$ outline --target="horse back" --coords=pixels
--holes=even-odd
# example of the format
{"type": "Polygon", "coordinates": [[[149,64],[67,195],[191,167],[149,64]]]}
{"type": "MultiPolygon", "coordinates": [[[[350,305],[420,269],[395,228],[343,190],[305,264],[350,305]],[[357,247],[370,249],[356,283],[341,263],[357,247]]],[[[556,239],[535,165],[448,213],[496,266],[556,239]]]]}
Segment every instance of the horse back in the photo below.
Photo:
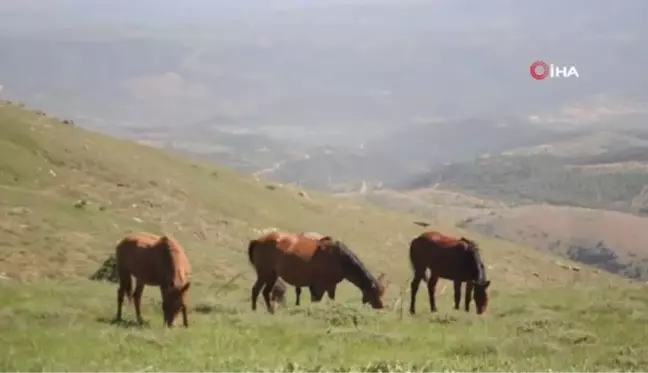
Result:
{"type": "Polygon", "coordinates": [[[272,231],[263,234],[258,238],[252,241],[250,245],[250,260],[251,262],[258,272],[267,272],[275,270],[277,264],[283,254],[289,250],[296,240],[297,236],[291,233],[276,231],[272,231]]]}
{"type": "Polygon", "coordinates": [[[423,233],[417,237],[411,242],[410,249],[410,259],[414,267],[423,268],[430,268],[433,273],[438,276],[446,279],[466,281],[473,277],[474,265],[471,259],[471,254],[465,241],[452,237],[444,235],[438,232],[431,231],[423,233]]]}
{"type": "Polygon", "coordinates": [[[258,272],[274,272],[292,286],[306,286],[312,283],[316,278],[320,279],[322,273],[338,273],[332,269],[331,263],[335,263],[330,248],[326,245],[320,245],[321,241],[302,234],[275,231],[266,233],[256,240],[254,252],[254,264],[258,272]]]}
{"type": "Polygon", "coordinates": [[[302,232],[298,235],[301,236],[309,238],[316,240],[319,240],[327,236],[325,236],[319,233],[315,232],[302,232]]]}
{"type": "Polygon", "coordinates": [[[439,248],[446,248],[458,250],[466,250],[467,246],[465,245],[465,241],[463,241],[454,237],[448,236],[436,231],[431,231],[423,233],[420,237],[424,239],[423,240],[428,242],[432,245],[439,248]]]}

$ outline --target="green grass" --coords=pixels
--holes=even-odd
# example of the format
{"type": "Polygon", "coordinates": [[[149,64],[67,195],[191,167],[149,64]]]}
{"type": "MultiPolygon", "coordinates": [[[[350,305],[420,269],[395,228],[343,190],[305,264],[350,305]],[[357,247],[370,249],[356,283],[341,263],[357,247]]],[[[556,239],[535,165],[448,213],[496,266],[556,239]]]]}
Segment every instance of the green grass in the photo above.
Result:
{"type": "Polygon", "coordinates": [[[449,292],[440,297],[441,311],[433,316],[421,305],[418,315],[400,317],[399,312],[380,312],[358,307],[358,297],[312,306],[306,302],[299,308],[289,306],[271,316],[262,309],[253,314],[243,293],[235,290],[217,294],[204,287],[192,293],[193,311],[190,315],[190,329],[163,330],[156,290],[150,289],[145,293],[144,317],[150,324],[141,328],[129,325],[135,322],[131,306],[126,308],[127,325],[118,326],[108,323],[114,315],[114,288],[105,285],[77,282],[43,283],[37,286],[3,285],[0,301],[5,305],[0,313],[1,334],[0,341],[5,348],[0,359],[0,368],[5,371],[24,370],[34,371],[97,370],[123,371],[144,370],[157,371],[272,370],[383,371],[424,370],[485,371],[502,370],[527,371],[558,370],[563,371],[622,370],[640,370],[648,364],[648,349],[644,344],[647,331],[648,307],[644,292],[636,290],[597,292],[576,292],[566,289],[536,290],[525,293],[498,293],[495,304],[487,318],[452,310],[449,292]]]}
{"type": "MultiPolygon", "coordinates": [[[[421,229],[412,223],[420,218],[360,203],[354,199],[332,197],[309,191],[306,196],[287,186],[267,187],[267,183],[218,167],[94,133],[5,104],[0,104],[0,328],[0,371],[72,370],[171,371],[222,370],[311,370],[358,371],[447,370],[638,370],[647,363],[645,341],[648,312],[644,286],[586,267],[571,271],[566,261],[553,256],[443,224],[433,228],[449,233],[468,236],[480,242],[493,284],[491,308],[485,317],[452,310],[450,282],[439,282],[439,314],[428,313],[425,287],[420,288],[417,316],[401,315],[399,306],[382,312],[360,307],[360,293],[348,283],[341,284],[337,303],[309,304],[307,293],[300,308],[293,307],[294,291],[290,289],[287,307],[270,316],[262,305],[256,313],[250,310],[249,292],[254,276],[245,254],[246,242],[265,227],[330,234],[346,242],[375,274],[384,270],[392,281],[386,293],[390,305],[402,304],[410,272],[406,245],[421,229]],[[87,280],[126,233],[143,230],[174,235],[184,246],[192,266],[190,329],[162,330],[158,290],[149,287],[145,291],[144,318],[151,322],[147,328],[110,324],[116,308],[116,286],[87,280]],[[222,285],[241,272],[242,276],[223,290],[222,285]]],[[[132,305],[125,305],[125,317],[134,321],[132,305]]]]}

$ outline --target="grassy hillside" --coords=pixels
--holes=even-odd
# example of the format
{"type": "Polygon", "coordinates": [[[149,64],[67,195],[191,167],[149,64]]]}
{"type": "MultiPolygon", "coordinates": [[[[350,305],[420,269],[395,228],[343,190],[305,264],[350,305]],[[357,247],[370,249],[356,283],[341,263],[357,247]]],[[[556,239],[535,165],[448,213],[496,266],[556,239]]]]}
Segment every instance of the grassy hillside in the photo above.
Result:
{"type": "MultiPolygon", "coordinates": [[[[271,316],[264,311],[250,312],[248,296],[253,277],[244,252],[245,243],[263,228],[316,231],[334,235],[348,243],[374,272],[386,271],[392,280],[386,294],[396,311],[410,273],[406,244],[421,228],[411,223],[419,218],[362,204],[352,199],[331,197],[281,186],[273,186],[233,172],[154,149],[100,135],[4,103],[0,105],[0,299],[0,345],[0,370],[177,370],[279,370],[387,371],[454,370],[639,370],[648,363],[645,343],[648,307],[643,286],[539,252],[445,225],[441,220],[435,228],[453,234],[470,236],[481,244],[492,281],[492,306],[485,318],[452,310],[449,282],[439,283],[439,314],[427,313],[425,290],[421,291],[417,317],[402,316],[394,310],[376,311],[360,307],[360,293],[344,282],[337,303],[311,306],[307,299],[298,310],[291,305],[271,316]],[[184,245],[192,265],[190,329],[162,330],[158,291],[147,287],[144,294],[144,315],[151,327],[115,326],[108,322],[114,315],[116,286],[87,280],[125,233],[144,230],[174,234],[184,245]],[[238,273],[244,274],[228,287],[221,286],[238,273]]],[[[132,306],[126,306],[125,316],[134,321],[132,306]]]]}
{"type": "Polygon", "coordinates": [[[576,131],[539,145],[506,150],[499,155],[484,155],[472,161],[439,166],[415,179],[399,191],[383,191],[380,199],[375,192],[370,199],[387,205],[422,213],[433,218],[441,214],[458,222],[461,226],[489,235],[552,252],[632,278],[648,279],[648,258],[641,232],[648,206],[648,146],[646,130],[621,128],[617,130],[595,128],[591,130],[576,131]],[[438,199],[440,195],[453,196],[450,209],[447,205],[447,199],[438,199]],[[483,197],[495,199],[483,201],[483,197]]]}
{"type": "Polygon", "coordinates": [[[432,187],[403,193],[391,190],[373,191],[355,195],[360,199],[393,209],[417,214],[433,225],[440,221],[448,222],[452,221],[460,227],[492,237],[499,238],[537,249],[550,252],[615,273],[631,278],[648,281],[648,252],[645,248],[648,243],[648,237],[643,229],[648,223],[648,218],[622,212],[567,206],[553,206],[545,204],[534,204],[511,207],[500,201],[479,198],[458,192],[439,189],[432,187]]]}

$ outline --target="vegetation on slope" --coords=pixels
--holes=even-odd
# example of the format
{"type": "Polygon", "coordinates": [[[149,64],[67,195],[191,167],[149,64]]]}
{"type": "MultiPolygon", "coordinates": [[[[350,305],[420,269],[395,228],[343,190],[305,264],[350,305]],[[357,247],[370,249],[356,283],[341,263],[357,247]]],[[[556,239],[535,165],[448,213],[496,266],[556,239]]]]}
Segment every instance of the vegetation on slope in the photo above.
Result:
{"type": "MultiPolygon", "coordinates": [[[[596,129],[570,133],[566,136],[535,146],[511,149],[498,156],[483,156],[473,161],[440,166],[416,178],[404,188],[409,203],[404,205],[394,192],[384,194],[378,202],[389,205],[412,206],[412,210],[434,217],[440,205],[435,199],[421,198],[425,193],[455,195],[455,200],[464,193],[491,198],[501,201],[500,205],[467,199],[460,208],[453,206],[451,216],[460,221],[459,226],[485,234],[554,253],[628,277],[640,279],[648,279],[648,257],[644,249],[646,242],[640,234],[648,208],[648,147],[645,130],[635,129],[603,130],[596,129]]],[[[448,207],[441,208],[446,216],[448,207]]]]}
{"type": "MultiPolygon", "coordinates": [[[[453,234],[470,236],[481,244],[493,283],[491,310],[484,318],[451,309],[450,282],[440,281],[440,313],[433,315],[427,313],[425,291],[420,292],[419,315],[412,317],[387,310],[381,312],[361,307],[359,292],[345,282],[335,304],[291,306],[270,317],[261,307],[255,314],[249,308],[249,288],[254,277],[244,254],[245,243],[263,228],[316,231],[340,237],[375,271],[386,271],[393,282],[386,294],[397,310],[411,271],[407,262],[407,241],[420,232],[416,217],[361,204],[351,199],[330,197],[266,183],[217,167],[101,135],[2,103],[0,109],[0,305],[0,342],[5,348],[0,357],[0,370],[278,370],[391,371],[414,370],[638,370],[648,362],[644,341],[648,308],[641,286],[587,267],[579,267],[546,254],[440,224],[432,228],[453,234]],[[88,281],[125,233],[142,230],[171,233],[184,245],[192,265],[190,330],[162,330],[158,291],[146,288],[143,313],[151,327],[137,328],[130,324],[110,325],[115,306],[115,285],[88,281]],[[244,274],[230,286],[222,286],[238,273],[244,274]]],[[[126,305],[126,316],[134,319],[131,306],[126,305]]]]}
{"type": "Polygon", "coordinates": [[[556,253],[575,260],[635,279],[648,280],[648,251],[645,247],[648,243],[648,232],[644,229],[648,224],[648,218],[620,212],[559,206],[537,205],[531,205],[508,209],[501,209],[465,219],[459,226],[491,236],[501,238],[527,246],[556,253]]]}
{"type": "Polygon", "coordinates": [[[605,170],[593,170],[570,167],[571,162],[563,158],[550,156],[532,156],[520,157],[496,156],[437,168],[405,185],[406,189],[425,188],[439,181],[441,187],[466,191],[493,198],[521,204],[528,203],[547,203],[551,204],[606,209],[645,214],[648,208],[643,199],[635,200],[635,197],[641,196],[648,181],[648,173],[645,169],[629,168],[612,168],[605,170]]]}

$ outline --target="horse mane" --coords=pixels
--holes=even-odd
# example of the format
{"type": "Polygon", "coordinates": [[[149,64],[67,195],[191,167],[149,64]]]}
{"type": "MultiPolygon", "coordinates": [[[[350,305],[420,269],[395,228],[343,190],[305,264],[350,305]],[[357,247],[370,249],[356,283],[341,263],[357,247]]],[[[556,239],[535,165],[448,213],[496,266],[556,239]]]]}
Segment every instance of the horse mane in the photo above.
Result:
{"type": "Polygon", "coordinates": [[[165,274],[165,286],[170,287],[174,286],[176,284],[174,282],[177,270],[176,265],[174,258],[174,251],[177,249],[174,243],[167,235],[162,235],[158,240],[155,245],[159,248],[162,262],[166,269],[165,274]]]}
{"type": "Polygon", "coordinates": [[[475,265],[475,269],[477,277],[476,279],[477,283],[485,283],[487,280],[486,269],[482,259],[480,251],[478,245],[473,241],[463,237],[462,236],[460,240],[468,245],[467,250],[473,260],[475,265]]]}
{"type": "MultiPolygon", "coordinates": [[[[367,289],[373,284],[378,282],[368,270],[362,261],[358,258],[356,254],[347,247],[341,242],[335,239],[335,246],[339,247],[341,258],[341,263],[344,269],[348,271],[359,283],[357,284],[362,290],[367,289]]],[[[326,237],[331,241],[331,237],[326,237]]]]}
{"type": "Polygon", "coordinates": [[[475,241],[474,241],[462,236],[459,240],[459,241],[464,243],[468,245],[468,249],[470,250],[474,250],[478,251],[479,250],[478,246],[475,241]]]}

